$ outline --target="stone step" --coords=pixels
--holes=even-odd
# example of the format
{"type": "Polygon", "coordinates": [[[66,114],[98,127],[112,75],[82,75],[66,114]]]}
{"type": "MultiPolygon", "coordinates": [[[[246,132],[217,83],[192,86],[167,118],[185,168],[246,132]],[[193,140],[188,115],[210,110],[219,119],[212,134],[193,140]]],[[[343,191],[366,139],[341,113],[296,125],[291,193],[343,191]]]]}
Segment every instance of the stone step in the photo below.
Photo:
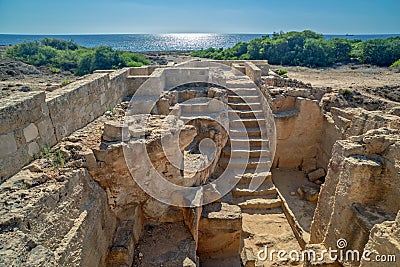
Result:
{"type": "Polygon", "coordinates": [[[191,114],[192,113],[212,113],[219,112],[225,109],[226,108],[224,104],[219,101],[215,100],[212,100],[206,101],[202,99],[197,100],[199,101],[194,101],[190,100],[184,103],[180,103],[179,106],[181,113],[191,114]]]}
{"type": "MultiPolygon", "coordinates": [[[[271,192],[270,194],[260,195],[252,195],[238,196],[234,196],[233,193],[235,192],[231,191],[231,203],[238,205],[239,203],[243,203],[250,200],[255,199],[277,199],[278,195],[279,194],[271,192]]],[[[255,192],[257,192],[256,190],[255,192]]]]}
{"type": "Polygon", "coordinates": [[[255,168],[259,166],[259,168],[270,167],[271,163],[270,159],[269,158],[265,158],[257,159],[259,158],[254,159],[250,158],[251,159],[236,158],[232,158],[230,159],[225,157],[220,159],[219,164],[220,166],[224,168],[228,167],[228,163],[230,168],[255,168]]]}
{"type": "Polygon", "coordinates": [[[261,137],[249,137],[251,138],[245,137],[231,137],[228,141],[228,145],[230,144],[232,149],[248,147],[251,148],[256,147],[260,147],[264,149],[268,149],[269,147],[269,140],[265,138],[261,137]]]}
{"type": "MultiPolygon", "coordinates": [[[[231,179],[226,182],[233,187],[232,188],[244,189],[248,190],[253,189],[251,190],[267,190],[275,188],[272,178],[271,171],[270,173],[267,169],[259,168],[258,167],[257,172],[255,168],[246,168],[245,170],[241,169],[230,168],[224,171],[228,172],[225,174],[229,176],[229,172],[232,171],[231,179]],[[251,188],[251,186],[257,187],[255,188],[251,188]]],[[[228,198],[233,198],[232,194],[229,194],[228,198]]]]}
{"type": "Polygon", "coordinates": [[[206,113],[207,111],[208,103],[180,103],[179,106],[181,113],[189,114],[196,113],[206,113]]]}
{"type": "Polygon", "coordinates": [[[251,197],[258,196],[267,196],[271,197],[273,196],[277,196],[277,191],[275,187],[273,187],[271,188],[264,189],[258,188],[257,190],[253,190],[255,191],[245,188],[235,188],[231,191],[233,196],[236,197],[244,197],[253,196],[251,197]]]}
{"type": "Polygon", "coordinates": [[[229,96],[228,97],[228,103],[261,103],[261,97],[257,95],[255,96],[248,95],[244,95],[236,96],[231,95],[229,96]]]}
{"type": "Polygon", "coordinates": [[[229,89],[227,92],[228,96],[261,96],[261,92],[256,88],[232,88],[234,89],[229,89]]]}
{"type": "Polygon", "coordinates": [[[262,109],[262,104],[260,103],[229,103],[229,106],[234,110],[258,110],[262,109]]]}
{"type": "Polygon", "coordinates": [[[211,113],[181,113],[180,117],[179,118],[185,122],[195,119],[199,118],[210,119],[215,119],[217,118],[222,114],[218,112],[213,113],[209,112],[211,113]]]}
{"type": "Polygon", "coordinates": [[[244,173],[243,175],[239,175],[235,176],[235,179],[238,179],[238,183],[237,183],[236,187],[243,186],[243,188],[249,188],[249,186],[253,178],[257,177],[257,179],[264,179],[262,183],[264,185],[268,187],[266,188],[270,188],[274,186],[274,185],[272,181],[272,173],[268,170],[270,169],[258,168],[259,169],[251,168],[247,168],[244,173]]]}
{"type": "Polygon", "coordinates": [[[261,136],[263,132],[264,133],[266,129],[265,128],[253,127],[244,128],[240,127],[230,127],[229,133],[231,137],[247,137],[247,136],[252,137],[261,136]]]}
{"type": "Polygon", "coordinates": [[[229,121],[230,128],[231,127],[247,127],[251,128],[256,127],[262,127],[265,125],[265,121],[264,119],[250,118],[243,118],[241,119],[234,119],[229,121]]]}
{"type": "Polygon", "coordinates": [[[280,198],[273,199],[255,198],[253,199],[247,200],[238,204],[238,205],[241,209],[252,210],[263,210],[277,208],[282,206],[282,202],[280,198]]]}
{"type": "Polygon", "coordinates": [[[264,118],[264,114],[263,110],[243,110],[245,111],[239,110],[230,110],[229,109],[228,114],[230,118],[234,118],[237,116],[241,118],[256,118],[260,119],[264,118]]]}
{"type": "Polygon", "coordinates": [[[241,88],[257,88],[256,86],[251,80],[247,79],[243,79],[241,80],[238,79],[234,80],[227,80],[226,82],[226,86],[228,89],[241,88]]]}
{"type": "Polygon", "coordinates": [[[265,148],[257,147],[251,147],[248,150],[245,146],[244,148],[236,147],[232,150],[229,146],[227,146],[223,148],[222,152],[222,156],[231,157],[229,156],[234,155],[234,157],[247,158],[256,158],[268,156],[270,155],[270,151],[265,148]]]}
{"type": "Polygon", "coordinates": [[[270,174],[269,176],[267,171],[263,173],[267,173],[267,175],[264,175],[264,179],[262,183],[260,184],[258,188],[254,189],[250,188],[250,183],[254,176],[247,174],[247,173],[242,176],[239,181],[235,186],[234,188],[241,190],[247,190],[251,191],[251,190],[255,191],[268,190],[274,189],[277,193],[277,190],[272,180],[272,176],[270,174]]]}

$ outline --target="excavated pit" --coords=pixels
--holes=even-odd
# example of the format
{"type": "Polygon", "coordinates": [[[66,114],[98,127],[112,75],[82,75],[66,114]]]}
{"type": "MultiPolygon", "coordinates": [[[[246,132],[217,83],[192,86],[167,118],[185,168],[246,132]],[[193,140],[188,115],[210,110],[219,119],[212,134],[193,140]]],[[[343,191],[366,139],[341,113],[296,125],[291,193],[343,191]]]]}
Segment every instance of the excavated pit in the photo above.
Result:
{"type": "MultiPolygon", "coordinates": [[[[395,108],[383,111],[368,111],[362,108],[326,107],[326,101],[332,89],[316,88],[291,80],[283,81],[276,77],[265,77],[264,71],[251,62],[234,63],[245,76],[229,69],[223,69],[229,78],[223,86],[211,81],[180,83],[186,69],[167,74],[182,85],[171,87],[159,96],[149,117],[137,117],[137,124],[144,122],[145,127],[129,140],[134,146],[129,157],[124,154],[123,129],[124,119],[131,97],[126,97],[103,115],[60,140],[54,148],[0,184],[1,211],[0,234],[0,247],[0,265],[24,264],[34,266],[299,266],[376,266],[364,261],[339,261],[303,259],[297,260],[259,259],[259,252],[265,248],[290,251],[313,248],[317,251],[336,246],[336,241],[341,238],[347,240],[348,248],[363,251],[366,247],[377,253],[391,253],[399,256],[399,246],[389,237],[392,232],[396,238],[399,227],[399,191],[400,119],[395,108]],[[197,207],[181,207],[167,204],[149,195],[135,181],[136,177],[155,178],[148,170],[153,166],[167,180],[180,186],[193,187],[210,184],[231,167],[243,167],[243,173],[234,175],[235,183],[228,192],[211,203],[197,207]],[[162,147],[162,136],[169,138],[179,136],[178,149],[183,155],[180,167],[170,163],[169,152],[162,147]],[[267,119],[272,119],[276,127],[276,140],[270,140],[265,129],[267,119]],[[267,118],[264,108],[253,109],[263,96],[272,110],[273,118],[267,118]],[[252,179],[261,175],[264,180],[254,191],[249,189],[252,179]],[[145,161],[139,145],[143,142],[150,160],[145,161]],[[250,140],[245,150],[242,145],[243,136],[250,140]],[[239,130],[238,119],[245,126],[245,133],[239,130]],[[220,103],[228,105],[233,110],[227,111],[220,103]],[[233,122],[229,119],[232,112],[237,116],[233,122]],[[136,166],[132,171],[126,160],[136,166]],[[256,169],[269,164],[273,168],[256,169]],[[62,159],[63,163],[59,167],[54,164],[62,159]]],[[[148,68],[127,70],[125,87],[129,96],[137,90],[141,81],[163,71],[148,68]]],[[[189,74],[203,76],[205,62],[198,71],[190,64],[189,74]]]]}

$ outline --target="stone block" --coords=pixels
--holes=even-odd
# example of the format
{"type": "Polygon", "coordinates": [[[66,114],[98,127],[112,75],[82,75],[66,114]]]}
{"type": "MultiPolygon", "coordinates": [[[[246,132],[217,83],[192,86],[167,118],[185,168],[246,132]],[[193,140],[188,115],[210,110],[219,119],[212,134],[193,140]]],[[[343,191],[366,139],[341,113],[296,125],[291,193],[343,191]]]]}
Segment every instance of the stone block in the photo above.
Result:
{"type": "Polygon", "coordinates": [[[48,146],[52,146],[56,144],[57,142],[52,123],[49,117],[47,117],[41,121],[37,123],[37,129],[38,127],[40,138],[41,136],[42,143],[48,146]]]}
{"type": "Polygon", "coordinates": [[[114,241],[109,253],[108,258],[108,265],[113,266],[131,266],[133,261],[133,255],[135,246],[134,233],[133,235],[134,224],[134,220],[129,220],[125,221],[122,221],[119,225],[117,229],[114,237],[114,241]]]}
{"type": "Polygon", "coordinates": [[[17,97],[11,99],[7,98],[0,100],[0,134],[9,132],[23,128],[21,127],[27,125],[31,122],[33,122],[43,116],[42,111],[41,104],[44,103],[45,96],[45,92],[27,92],[17,97]]]}
{"type": "Polygon", "coordinates": [[[318,169],[309,173],[308,173],[307,177],[308,176],[309,181],[313,182],[325,176],[326,174],[325,170],[322,168],[318,168],[318,169]]]}
{"type": "Polygon", "coordinates": [[[304,159],[301,167],[302,169],[305,173],[309,173],[315,170],[316,170],[317,166],[317,162],[316,158],[310,158],[308,159],[304,159]]]}
{"type": "Polygon", "coordinates": [[[34,123],[30,123],[28,126],[23,129],[24,136],[27,143],[37,138],[39,134],[38,129],[34,123]]]}
{"type": "Polygon", "coordinates": [[[0,157],[3,157],[13,153],[17,151],[17,146],[15,138],[13,133],[7,133],[9,134],[0,135],[0,157]]]}
{"type": "Polygon", "coordinates": [[[201,258],[216,258],[220,257],[225,258],[231,256],[239,255],[241,233],[242,229],[242,216],[240,207],[235,205],[230,205],[226,203],[213,203],[203,207],[203,209],[199,224],[199,234],[198,253],[201,258]]]}
{"type": "Polygon", "coordinates": [[[250,77],[251,80],[255,82],[261,80],[261,69],[259,68],[253,63],[249,61],[245,61],[247,62],[244,62],[245,67],[246,75],[250,77]]]}
{"type": "Polygon", "coordinates": [[[305,185],[303,185],[297,189],[297,191],[300,197],[301,198],[308,201],[313,202],[317,202],[319,193],[319,187],[317,186],[305,185]]]}
{"type": "Polygon", "coordinates": [[[32,157],[36,154],[39,153],[40,149],[38,144],[35,142],[31,142],[30,144],[29,142],[28,149],[28,153],[30,157],[32,157]]]}
{"type": "Polygon", "coordinates": [[[102,136],[105,141],[118,141],[122,140],[122,133],[123,125],[118,121],[108,121],[104,123],[104,131],[102,136]]]}
{"type": "Polygon", "coordinates": [[[170,106],[169,104],[169,100],[166,98],[161,98],[157,103],[158,114],[161,115],[168,115],[170,111],[169,110],[170,106]]]}

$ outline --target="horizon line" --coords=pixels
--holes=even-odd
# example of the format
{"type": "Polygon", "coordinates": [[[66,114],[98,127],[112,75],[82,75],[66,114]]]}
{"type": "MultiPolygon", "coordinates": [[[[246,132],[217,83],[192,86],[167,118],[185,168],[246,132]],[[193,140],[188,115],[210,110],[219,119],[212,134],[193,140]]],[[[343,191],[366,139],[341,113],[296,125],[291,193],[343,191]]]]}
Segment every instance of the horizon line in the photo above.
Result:
{"type": "MultiPolygon", "coordinates": [[[[174,34],[220,34],[224,35],[235,34],[248,34],[261,35],[266,34],[270,35],[276,32],[268,33],[257,33],[253,32],[241,33],[227,33],[205,32],[167,32],[165,33],[0,33],[0,35],[38,35],[36,36],[45,35],[55,35],[53,36],[62,35],[143,35],[151,35],[174,34]]],[[[326,33],[316,32],[317,34],[328,35],[399,35],[400,33],[348,33],[350,32],[344,33],[326,33]]],[[[282,33],[293,32],[302,32],[300,31],[285,31],[282,33]]]]}

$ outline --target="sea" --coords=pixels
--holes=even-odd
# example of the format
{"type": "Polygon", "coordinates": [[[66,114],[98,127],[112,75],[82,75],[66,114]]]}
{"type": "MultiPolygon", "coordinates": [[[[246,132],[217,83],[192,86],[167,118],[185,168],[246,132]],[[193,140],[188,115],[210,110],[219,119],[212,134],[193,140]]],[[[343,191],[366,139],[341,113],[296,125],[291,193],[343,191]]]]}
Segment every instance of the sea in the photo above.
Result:
{"type": "MultiPolygon", "coordinates": [[[[172,34],[92,34],[88,35],[84,34],[74,35],[38,35],[0,34],[0,45],[9,45],[16,44],[28,41],[40,40],[47,37],[65,40],[71,40],[85,47],[96,47],[102,45],[112,47],[113,49],[120,50],[138,52],[165,51],[184,51],[205,49],[210,47],[217,48],[225,48],[233,46],[240,42],[247,42],[253,39],[272,34],[219,34],[191,33],[187,34],[183,33],[174,33],[172,34]]],[[[328,39],[339,38],[366,40],[380,38],[384,39],[389,37],[400,36],[400,34],[380,34],[358,35],[327,35],[323,36],[328,39]]]]}

